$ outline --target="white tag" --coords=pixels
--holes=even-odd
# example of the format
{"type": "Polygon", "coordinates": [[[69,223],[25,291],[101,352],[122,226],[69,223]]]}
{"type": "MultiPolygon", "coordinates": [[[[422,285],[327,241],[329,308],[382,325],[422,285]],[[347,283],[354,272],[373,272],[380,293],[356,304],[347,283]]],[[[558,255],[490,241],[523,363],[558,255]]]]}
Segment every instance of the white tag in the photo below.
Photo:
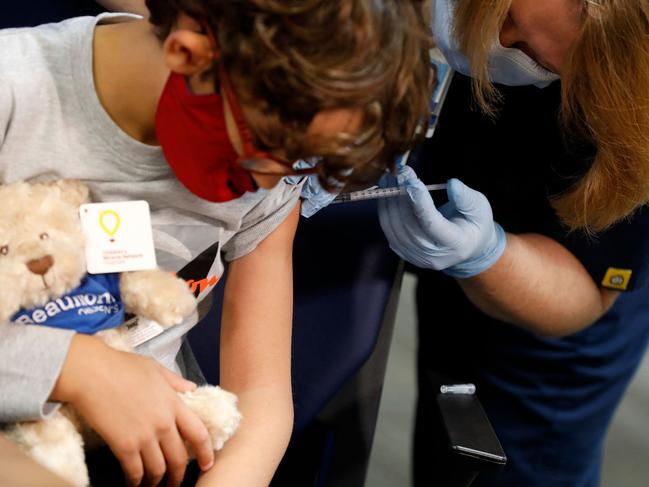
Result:
{"type": "Polygon", "coordinates": [[[133,348],[134,348],[147,341],[161,334],[164,330],[162,326],[153,320],[141,318],[136,318],[132,324],[127,324],[128,338],[133,348]]]}
{"type": "Polygon", "coordinates": [[[87,266],[89,274],[111,273],[151,269],[156,268],[156,260],[152,234],[149,206],[146,201],[126,201],[128,202],[94,203],[81,205],[80,210],[81,225],[86,239],[86,256],[87,266]]]}

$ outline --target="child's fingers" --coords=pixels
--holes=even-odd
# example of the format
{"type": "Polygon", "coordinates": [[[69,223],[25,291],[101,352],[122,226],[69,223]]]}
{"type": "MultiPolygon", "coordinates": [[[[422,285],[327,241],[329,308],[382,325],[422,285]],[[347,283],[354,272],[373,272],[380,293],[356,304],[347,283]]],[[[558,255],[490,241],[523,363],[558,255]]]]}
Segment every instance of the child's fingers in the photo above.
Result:
{"type": "Polygon", "coordinates": [[[212,442],[208,431],[197,415],[181,402],[181,408],[177,415],[177,426],[181,436],[188,443],[192,450],[202,471],[208,470],[214,464],[214,452],[212,442]]]}
{"type": "Polygon", "coordinates": [[[197,386],[195,383],[184,378],[163,367],[161,367],[162,372],[165,378],[174,389],[178,392],[184,392],[193,390],[197,388],[197,386]]]}
{"type": "Polygon", "coordinates": [[[167,468],[167,487],[178,487],[183,481],[189,459],[188,453],[177,429],[161,438],[160,446],[166,460],[167,468]]]}
{"type": "Polygon", "coordinates": [[[127,485],[135,487],[141,484],[144,476],[144,468],[141,456],[140,451],[136,449],[121,451],[113,450],[113,452],[120,463],[125,476],[125,478],[127,485]]]}
{"type": "Polygon", "coordinates": [[[155,440],[153,440],[142,449],[141,455],[145,473],[145,485],[152,486],[157,486],[163,478],[167,468],[165,458],[161,450],[160,444],[155,440]]]}

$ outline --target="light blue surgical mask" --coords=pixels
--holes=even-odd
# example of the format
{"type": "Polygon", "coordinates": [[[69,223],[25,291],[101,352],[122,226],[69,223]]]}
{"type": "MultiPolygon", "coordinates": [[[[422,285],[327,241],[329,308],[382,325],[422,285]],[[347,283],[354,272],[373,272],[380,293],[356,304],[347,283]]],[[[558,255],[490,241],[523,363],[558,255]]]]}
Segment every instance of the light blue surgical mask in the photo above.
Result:
{"type": "MultiPolygon", "coordinates": [[[[519,49],[503,47],[497,38],[490,52],[488,71],[490,80],[495,83],[511,86],[534,85],[543,89],[553,81],[559,79],[559,75],[545,69],[519,49]]],[[[433,37],[437,46],[443,54],[451,67],[464,75],[471,76],[471,71],[468,61],[460,51],[456,41],[452,37],[452,31],[454,12],[454,0],[433,0],[433,37]]]]}

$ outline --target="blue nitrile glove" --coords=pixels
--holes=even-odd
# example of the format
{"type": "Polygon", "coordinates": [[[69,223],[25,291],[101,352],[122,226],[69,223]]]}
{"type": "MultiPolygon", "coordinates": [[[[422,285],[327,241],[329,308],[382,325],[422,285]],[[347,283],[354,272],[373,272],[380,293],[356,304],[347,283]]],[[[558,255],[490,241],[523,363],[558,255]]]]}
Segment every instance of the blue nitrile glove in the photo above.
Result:
{"type": "MultiPolygon", "coordinates": [[[[301,215],[307,218],[313,215],[323,208],[329,205],[336,197],[339,192],[328,192],[321,186],[318,179],[318,175],[314,174],[307,176],[288,176],[284,177],[285,182],[292,185],[297,184],[304,178],[307,178],[302,188],[301,195],[302,200],[301,215]]],[[[299,161],[293,166],[296,168],[302,168],[311,167],[312,163],[305,161],[299,161]]]]}
{"type": "Polygon", "coordinates": [[[327,192],[320,184],[317,175],[310,175],[302,188],[301,196],[302,200],[301,215],[308,218],[316,213],[323,208],[327,206],[337,197],[339,192],[327,192]]]}
{"type": "Polygon", "coordinates": [[[398,185],[406,188],[406,195],[378,200],[378,207],[380,223],[393,251],[405,260],[419,267],[440,270],[453,277],[465,278],[477,275],[493,265],[503,253],[506,243],[505,231],[494,221],[490,204],[483,194],[468,187],[457,179],[449,179],[447,191],[449,201],[438,210],[435,206],[429,192],[410,167],[404,166],[399,169],[398,176],[385,175],[379,185],[386,187],[398,185]]]}
{"type": "MultiPolygon", "coordinates": [[[[342,189],[342,184],[339,190],[331,192],[326,191],[320,184],[317,174],[308,176],[287,176],[284,178],[286,183],[291,185],[298,184],[305,177],[307,178],[303,186],[301,193],[302,202],[301,211],[301,215],[308,218],[316,213],[323,208],[329,205],[338,195],[342,189]]],[[[298,161],[293,167],[300,168],[310,167],[314,162],[298,161]]],[[[404,155],[397,157],[396,164],[398,168],[402,166],[404,155]]]]}

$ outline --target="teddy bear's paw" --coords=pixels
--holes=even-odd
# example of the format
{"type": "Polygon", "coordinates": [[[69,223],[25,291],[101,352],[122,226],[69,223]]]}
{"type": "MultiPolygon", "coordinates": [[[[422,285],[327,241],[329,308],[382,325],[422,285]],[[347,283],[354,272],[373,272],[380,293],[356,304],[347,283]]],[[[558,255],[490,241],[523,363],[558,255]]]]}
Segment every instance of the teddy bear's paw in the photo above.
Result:
{"type": "Polygon", "coordinates": [[[72,455],[60,458],[63,454],[56,448],[52,448],[46,451],[43,451],[44,455],[40,457],[33,456],[38,462],[59,476],[65,479],[71,485],[75,487],[90,487],[90,481],[87,467],[84,460],[83,451],[81,458],[77,455],[72,455]],[[60,455],[56,464],[51,460],[51,456],[60,455]]]}
{"type": "Polygon", "coordinates": [[[122,297],[128,311],[142,317],[156,321],[165,328],[180,323],[193,312],[196,307],[196,300],[185,281],[170,273],[157,269],[148,271],[141,271],[123,274],[121,278],[122,297]]]}
{"type": "Polygon", "coordinates": [[[186,283],[182,280],[181,284],[188,292],[179,293],[172,295],[165,299],[164,292],[160,303],[152,311],[152,319],[156,321],[165,328],[181,323],[186,318],[196,309],[196,300],[187,287],[186,283]]]}
{"type": "Polygon", "coordinates": [[[183,401],[197,414],[208,429],[215,450],[220,450],[224,444],[236,431],[240,423],[242,416],[237,407],[237,396],[217,386],[201,386],[195,390],[182,393],[180,395],[183,401]]]}
{"type": "Polygon", "coordinates": [[[25,423],[18,423],[10,427],[5,431],[5,435],[17,444],[41,465],[65,479],[75,487],[87,487],[90,483],[84,455],[83,442],[80,434],[70,420],[58,411],[50,417],[42,421],[25,423]]]}

